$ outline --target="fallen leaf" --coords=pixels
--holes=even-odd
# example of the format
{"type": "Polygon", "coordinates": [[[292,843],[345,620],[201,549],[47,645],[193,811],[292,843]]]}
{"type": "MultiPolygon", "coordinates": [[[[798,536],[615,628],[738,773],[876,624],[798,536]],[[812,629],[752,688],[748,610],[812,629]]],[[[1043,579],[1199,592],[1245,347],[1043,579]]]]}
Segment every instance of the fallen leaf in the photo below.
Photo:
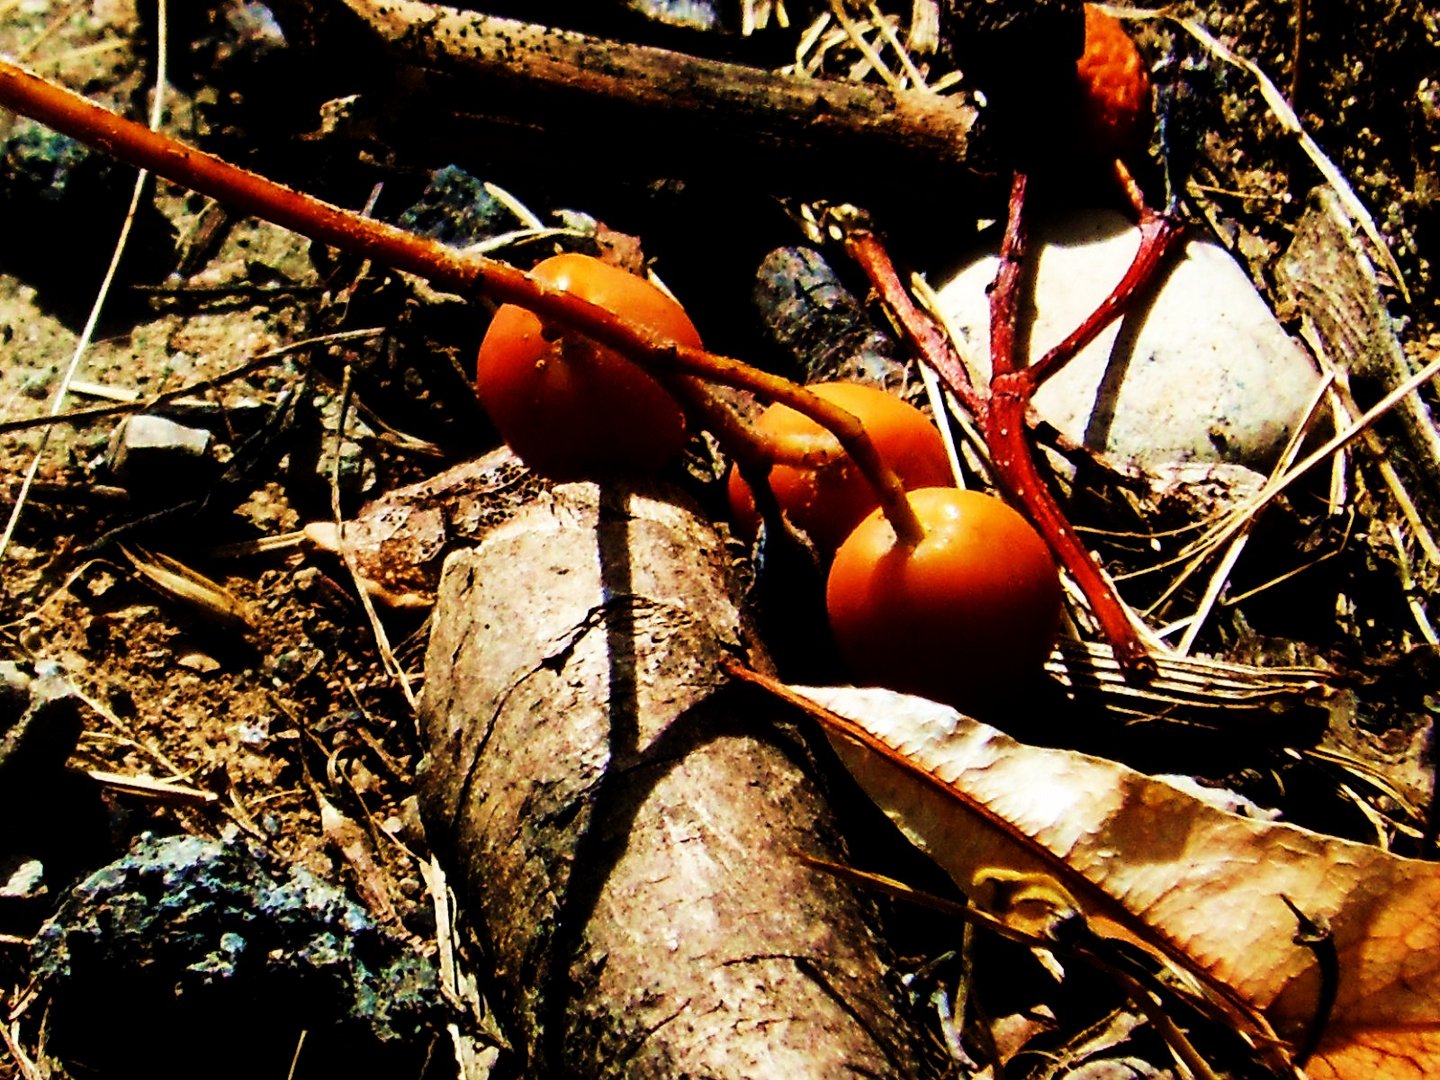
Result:
{"type": "Polygon", "coordinates": [[[1002,866],[1022,873],[1049,873],[1071,891],[1091,920],[1111,922],[1165,954],[1234,1004],[1259,1010],[1283,1037],[1299,1041],[1315,1015],[1322,985],[1316,954],[1294,942],[1298,922],[1283,896],[1310,919],[1328,921],[1340,967],[1333,1012],[1305,1071],[1312,1078],[1415,1078],[1440,1074],[1440,867],[1281,823],[1259,821],[1221,810],[1164,781],[1110,761],[1066,750],[1031,747],[936,703],[880,689],[796,688],[832,714],[823,718],[837,751],[865,790],[914,842],[966,888],[978,871],[1002,866]]]}

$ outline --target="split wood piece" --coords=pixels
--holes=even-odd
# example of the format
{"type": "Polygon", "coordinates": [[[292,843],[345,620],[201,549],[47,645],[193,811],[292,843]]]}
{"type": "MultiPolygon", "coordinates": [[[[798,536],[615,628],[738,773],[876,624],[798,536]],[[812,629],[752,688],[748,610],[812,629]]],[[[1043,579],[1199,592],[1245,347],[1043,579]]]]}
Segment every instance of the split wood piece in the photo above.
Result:
{"type": "MultiPolygon", "coordinates": [[[[1381,287],[1359,231],[1331,188],[1314,189],[1288,250],[1276,269],[1279,283],[1302,320],[1302,334],[1324,363],[1334,366],[1340,385],[1352,390],[1351,380],[1363,383],[1373,399],[1392,392],[1419,369],[1406,358],[1382,298],[1381,287]]],[[[1411,529],[1431,563],[1440,562],[1435,534],[1440,528],[1440,435],[1430,411],[1418,390],[1406,396],[1396,408],[1394,422],[1366,436],[1366,444],[1411,523],[1411,529]]],[[[1355,409],[1352,422],[1363,409],[1355,409]]]]}
{"type": "Polygon", "coordinates": [[[802,857],[842,860],[837,833],[802,747],[766,702],[726,683],[719,661],[746,652],[745,632],[730,589],[728,555],[713,528],[685,506],[624,487],[571,484],[534,499],[445,566],[427,659],[421,725],[428,752],[419,792],[430,836],[448,863],[494,971],[496,999],[530,1075],[775,1077],[934,1076],[924,1036],[912,1027],[864,904],[844,884],[803,864],[802,857]]]}
{"type": "Polygon", "coordinates": [[[880,86],[784,74],[651,46],[635,45],[414,0],[339,0],[338,6],[360,20],[361,34],[380,44],[393,62],[444,79],[445,101],[440,120],[452,140],[463,141],[463,131],[477,121],[533,128],[553,144],[563,142],[579,162],[590,149],[604,151],[591,165],[625,161],[627,169],[659,165],[672,175],[703,166],[708,174],[763,170],[764,186],[782,190],[803,176],[811,197],[817,181],[842,180],[845,185],[878,181],[915,190],[917,169],[932,174],[939,167],[953,180],[965,171],[976,110],[965,100],[918,91],[893,91],[880,86]]]}

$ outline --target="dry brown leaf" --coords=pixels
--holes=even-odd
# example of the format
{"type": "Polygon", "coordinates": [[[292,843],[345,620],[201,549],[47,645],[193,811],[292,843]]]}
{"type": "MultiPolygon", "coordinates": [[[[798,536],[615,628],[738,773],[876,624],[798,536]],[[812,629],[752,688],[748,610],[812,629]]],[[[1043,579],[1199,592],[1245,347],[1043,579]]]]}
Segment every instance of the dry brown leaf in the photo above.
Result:
{"type": "Polygon", "coordinates": [[[1031,747],[935,703],[882,690],[803,688],[801,693],[854,724],[829,722],[837,751],[871,797],[964,888],[980,870],[998,867],[1051,874],[1073,892],[1091,919],[1112,921],[1190,970],[1231,1002],[1261,1010],[1281,1035],[1298,1041],[1315,1014],[1321,982],[1313,952],[1293,942],[1298,923],[1282,895],[1312,920],[1328,919],[1339,960],[1339,980],[1333,1013],[1306,1071],[1313,1078],[1415,1078],[1440,1074],[1440,867],[1284,824],[1259,821],[1219,809],[1173,786],[1110,761],[1070,751],[1031,747]]]}

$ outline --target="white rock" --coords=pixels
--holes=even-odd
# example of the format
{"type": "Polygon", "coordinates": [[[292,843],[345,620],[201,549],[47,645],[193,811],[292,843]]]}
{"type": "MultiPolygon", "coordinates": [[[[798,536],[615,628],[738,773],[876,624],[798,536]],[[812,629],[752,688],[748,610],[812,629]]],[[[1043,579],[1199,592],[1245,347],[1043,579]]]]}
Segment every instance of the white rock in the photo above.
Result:
{"type": "MultiPolygon", "coordinates": [[[[1039,413],[1071,438],[1101,452],[1146,464],[1185,460],[1233,462],[1266,471],[1279,456],[1318,387],[1320,376],[1309,356],[1292,341],[1240,267],[1215,243],[1193,237],[1170,261],[1172,268],[1156,293],[1139,297],[1128,313],[1042,386],[1033,402],[1039,413]]],[[[1038,253],[1033,322],[1029,322],[1030,359],[1034,360],[1072,331],[1121,279],[1139,245],[1138,229],[1112,211],[1086,211],[1032,230],[1031,250],[1038,253]]],[[[972,262],[939,290],[941,304],[961,338],[962,349],[984,380],[989,374],[987,292],[998,262],[993,252],[972,262]]],[[[1021,353],[1025,349],[1027,316],[1022,314],[1021,353]]]]}

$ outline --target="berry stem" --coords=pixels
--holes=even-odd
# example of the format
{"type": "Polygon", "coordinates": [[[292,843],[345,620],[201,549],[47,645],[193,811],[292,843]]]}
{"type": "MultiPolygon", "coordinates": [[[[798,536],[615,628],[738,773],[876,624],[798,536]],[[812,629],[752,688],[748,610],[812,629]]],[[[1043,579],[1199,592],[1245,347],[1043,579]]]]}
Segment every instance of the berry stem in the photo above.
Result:
{"type": "Polygon", "coordinates": [[[902,281],[884,245],[872,228],[866,215],[855,207],[845,206],[831,209],[828,216],[830,229],[838,232],[846,253],[863,270],[880,300],[909,344],[935,371],[944,383],[972,415],[979,416],[985,408],[984,398],[975,388],[962,360],[950,339],[940,326],[915,304],[902,281]]]}
{"type": "Polygon", "coordinates": [[[437,287],[467,296],[483,293],[498,302],[518,304],[557,324],[613,348],[647,369],[661,373],[681,371],[715,383],[744,389],[793,408],[832,432],[873,486],[900,543],[913,547],[924,533],[896,474],[883,462],[858,419],[794,383],[736,360],[666,341],[583,299],[536,282],[518,268],[496,260],[463,254],[444,245],[309,196],[133,122],[6,61],[0,59],[0,104],[120,159],[302,235],[394,269],[416,274],[437,287]]]}

